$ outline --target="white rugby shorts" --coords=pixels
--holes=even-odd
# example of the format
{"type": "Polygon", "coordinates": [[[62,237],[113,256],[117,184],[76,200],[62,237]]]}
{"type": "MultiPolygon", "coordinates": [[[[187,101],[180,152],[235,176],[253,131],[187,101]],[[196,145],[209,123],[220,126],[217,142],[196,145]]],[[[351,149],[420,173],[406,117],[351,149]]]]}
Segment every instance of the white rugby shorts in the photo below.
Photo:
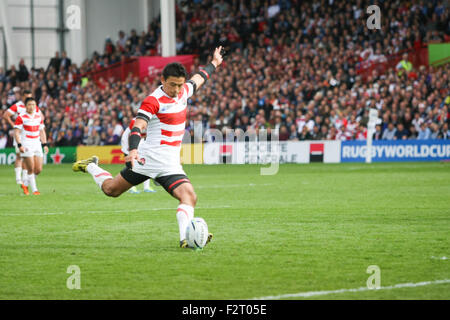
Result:
{"type": "Polygon", "coordinates": [[[40,142],[37,144],[23,144],[24,149],[25,147],[25,152],[20,154],[21,157],[23,158],[30,157],[34,157],[34,156],[43,158],[43,155],[42,146],[40,142]]]}

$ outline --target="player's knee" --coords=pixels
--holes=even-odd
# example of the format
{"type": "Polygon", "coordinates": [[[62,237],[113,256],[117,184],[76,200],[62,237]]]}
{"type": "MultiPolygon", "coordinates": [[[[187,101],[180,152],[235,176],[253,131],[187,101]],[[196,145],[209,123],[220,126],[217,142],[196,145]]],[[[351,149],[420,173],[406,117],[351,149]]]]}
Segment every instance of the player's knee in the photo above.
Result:
{"type": "Polygon", "coordinates": [[[108,196],[115,198],[119,197],[121,193],[117,192],[118,191],[114,191],[108,196]]]}
{"type": "Polygon", "coordinates": [[[108,180],[104,182],[102,186],[102,190],[104,193],[106,195],[110,197],[118,197],[120,194],[116,189],[111,183],[107,183],[108,180]]]}
{"type": "Polygon", "coordinates": [[[195,206],[197,202],[197,197],[196,193],[192,190],[191,190],[181,193],[183,194],[179,197],[177,198],[181,201],[179,202],[185,204],[195,207],[195,206]]]}
{"type": "Polygon", "coordinates": [[[117,197],[121,194],[119,193],[115,190],[111,188],[105,188],[107,189],[103,189],[103,190],[105,194],[106,195],[110,197],[116,198],[117,197]]]}
{"type": "Polygon", "coordinates": [[[36,168],[34,172],[34,173],[36,176],[40,174],[42,170],[42,168],[36,168]]]}

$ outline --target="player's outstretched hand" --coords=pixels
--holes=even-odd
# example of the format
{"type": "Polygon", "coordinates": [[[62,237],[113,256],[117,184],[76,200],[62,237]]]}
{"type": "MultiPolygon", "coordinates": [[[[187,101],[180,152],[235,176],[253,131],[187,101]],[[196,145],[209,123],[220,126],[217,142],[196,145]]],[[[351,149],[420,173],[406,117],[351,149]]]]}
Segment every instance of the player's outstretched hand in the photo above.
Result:
{"type": "Polygon", "coordinates": [[[214,50],[213,59],[211,63],[217,68],[223,61],[222,51],[223,47],[221,46],[220,46],[214,50]]]}
{"type": "Polygon", "coordinates": [[[134,159],[135,160],[139,160],[137,149],[134,149],[129,152],[128,156],[125,157],[125,162],[127,167],[129,168],[133,168],[134,159]]]}

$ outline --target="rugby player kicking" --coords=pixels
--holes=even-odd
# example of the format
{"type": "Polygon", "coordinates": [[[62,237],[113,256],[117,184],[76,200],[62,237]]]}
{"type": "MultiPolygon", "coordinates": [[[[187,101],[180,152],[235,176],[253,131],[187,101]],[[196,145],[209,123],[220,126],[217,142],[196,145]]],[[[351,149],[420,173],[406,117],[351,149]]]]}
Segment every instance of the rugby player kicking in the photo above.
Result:
{"type": "MultiPolygon", "coordinates": [[[[165,66],[161,78],[162,85],[158,88],[143,101],[137,114],[136,120],[129,136],[129,153],[125,160],[127,165],[115,178],[108,172],[98,167],[98,157],[94,156],[88,159],[77,161],[73,166],[73,171],[89,172],[106,196],[117,197],[131,188],[150,178],[154,180],[179,201],[176,215],[179,227],[180,241],[180,247],[187,248],[186,231],[188,224],[194,216],[194,208],[197,201],[197,197],[193,187],[181,166],[180,156],[182,139],[185,132],[185,127],[187,108],[187,101],[210,77],[223,60],[222,46],[215,49],[212,61],[187,81],[187,72],[181,63],[171,63],[165,66]],[[147,135],[146,139],[140,143],[142,134],[146,130],[147,135]]],[[[213,234],[209,234],[207,244],[211,239],[213,234]]]]}

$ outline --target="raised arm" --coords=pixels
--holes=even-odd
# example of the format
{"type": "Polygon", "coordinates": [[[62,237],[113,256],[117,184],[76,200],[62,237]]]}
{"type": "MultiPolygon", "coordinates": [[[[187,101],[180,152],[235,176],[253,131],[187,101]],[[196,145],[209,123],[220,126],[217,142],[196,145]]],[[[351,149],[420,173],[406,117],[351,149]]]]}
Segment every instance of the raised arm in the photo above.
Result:
{"type": "Polygon", "coordinates": [[[194,87],[194,91],[198,90],[209,78],[211,75],[215,70],[221,64],[223,60],[222,46],[217,47],[214,52],[212,61],[197,73],[193,76],[192,75],[191,79],[188,81],[192,83],[194,87]]]}

